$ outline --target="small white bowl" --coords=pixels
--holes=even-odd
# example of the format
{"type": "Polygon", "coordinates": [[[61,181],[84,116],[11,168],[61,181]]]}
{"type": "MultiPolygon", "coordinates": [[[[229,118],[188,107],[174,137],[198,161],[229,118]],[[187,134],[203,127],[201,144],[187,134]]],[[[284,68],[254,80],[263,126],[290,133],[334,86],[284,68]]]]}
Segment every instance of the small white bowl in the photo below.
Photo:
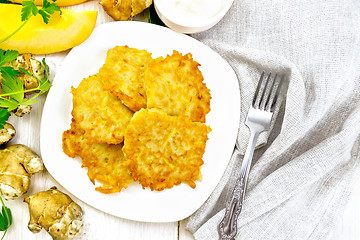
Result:
{"type": "Polygon", "coordinates": [[[154,6],[157,13],[159,17],[163,22],[167,26],[175,31],[188,34],[201,32],[209,29],[219,22],[224,16],[228,11],[233,4],[234,0],[154,0],[154,6]],[[207,2],[209,4],[203,4],[207,2]],[[197,5],[195,4],[200,3],[197,5]]]}

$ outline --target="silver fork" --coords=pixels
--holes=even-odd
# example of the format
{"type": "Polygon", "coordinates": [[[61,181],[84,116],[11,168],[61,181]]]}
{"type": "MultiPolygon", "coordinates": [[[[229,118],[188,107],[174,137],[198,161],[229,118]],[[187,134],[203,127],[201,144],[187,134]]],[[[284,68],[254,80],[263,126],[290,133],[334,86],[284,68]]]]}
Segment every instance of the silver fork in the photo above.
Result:
{"type": "MultiPolygon", "coordinates": [[[[256,91],[253,98],[252,104],[249,109],[245,123],[250,128],[250,139],[242,162],[240,176],[236,182],[232,197],[229,200],[226,206],[225,215],[218,227],[220,239],[225,240],[233,240],[237,233],[237,220],[242,208],[245,195],[246,186],[256,143],[260,133],[264,131],[268,131],[270,128],[271,120],[273,115],[274,107],[277,101],[282,82],[282,78],[276,74],[273,78],[271,73],[266,77],[264,71],[261,75],[256,91]]],[[[239,142],[237,141],[236,146],[239,150],[239,142]]]]}

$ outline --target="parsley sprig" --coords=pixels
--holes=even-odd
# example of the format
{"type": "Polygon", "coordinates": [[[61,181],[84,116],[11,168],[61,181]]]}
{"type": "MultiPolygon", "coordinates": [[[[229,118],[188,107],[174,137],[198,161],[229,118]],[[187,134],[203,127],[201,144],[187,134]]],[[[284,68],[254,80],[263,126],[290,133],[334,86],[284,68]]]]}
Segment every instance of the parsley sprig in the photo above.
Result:
{"type": "MultiPolygon", "coordinates": [[[[48,24],[51,15],[58,11],[61,13],[60,7],[55,4],[56,0],[43,0],[43,5],[40,9],[35,5],[34,0],[29,0],[27,1],[23,1],[22,4],[21,16],[21,20],[23,23],[12,33],[4,38],[0,40],[0,44],[4,42],[10,38],[18,32],[28,21],[32,16],[37,16],[35,15],[39,14],[42,16],[44,23],[48,24]]],[[[11,1],[5,0],[0,0],[0,3],[11,3],[11,1]]]]}
{"type": "Polygon", "coordinates": [[[11,210],[7,207],[5,205],[1,196],[0,197],[1,202],[2,206],[2,207],[0,215],[0,231],[5,231],[1,239],[2,240],[4,237],[8,229],[12,223],[12,219],[11,210]]]}
{"type": "Polygon", "coordinates": [[[21,12],[21,20],[23,21],[27,21],[31,16],[35,16],[38,14],[42,15],[43,21],[47,24],[49,21],[50,15],[54,14],[57,11],[61,12],[60,7],[55,4],[56,0],[51,0],[51,2],[47,1],[48,0],[43,0],[43,4],[42,8],[38,9],[35,4],[33,0],[29,0],[31,1],[23,1],[22,4],[23,7],[21,12]]]}
{"type": "Polygon", "coordinates": [[[31,105],[38,101],[35,99],[40,95],[48,91],[51,86],[51,84],[48,78],[49,74],[49,68],[44,59],[43,58],[42,62],[45,67],[45,77],[42,79],[37,78],[36,76],[28,72],[25,68],[21,67],[17,70],[10,66],[3,66],[6,64],[14,60],[18,57],[19,53],[13,50],[4,51],[0,49],[0,71],[2,79],[2,83],[1,87],[3,91],[0,95],[0,130],[8,119],[11,111],[15,110],[17,108],[21,105],[31,105]],[[38,81],[38,87],[30,89],[25,89],[22,80],[18,76],[21,74],[26,74],[32,77],[38,81]],[[29,92],[35,92],[30,99],[25,99],[25,93],[29,92]]]}

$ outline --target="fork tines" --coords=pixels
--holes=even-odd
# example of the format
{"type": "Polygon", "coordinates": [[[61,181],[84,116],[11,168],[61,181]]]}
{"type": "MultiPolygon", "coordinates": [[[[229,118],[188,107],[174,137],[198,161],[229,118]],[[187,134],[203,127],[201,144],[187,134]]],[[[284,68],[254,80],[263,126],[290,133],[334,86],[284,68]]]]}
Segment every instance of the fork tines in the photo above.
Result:
{"type": "Polygon", "coordinates": [[[263,71],[260,78],[254,97],[252,104],[253,108],[272,112],[276,103],[281,87],[280,88],[282,81],[283,77],[276,74],[273,77],[271,73],[270,73],[266,75],[264,71],[263,71]]]}

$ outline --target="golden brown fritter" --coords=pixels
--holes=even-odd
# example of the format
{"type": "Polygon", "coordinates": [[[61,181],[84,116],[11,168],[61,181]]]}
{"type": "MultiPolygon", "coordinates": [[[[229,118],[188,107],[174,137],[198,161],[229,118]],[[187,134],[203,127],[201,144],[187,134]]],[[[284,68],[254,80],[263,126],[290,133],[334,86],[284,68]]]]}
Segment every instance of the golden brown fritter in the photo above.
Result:
{"type": "Polygon", "coordinates": [[[103,90],[103,85],[97,74],[96,74],[87,78],[83,79],[77,88],[72,88],[73,100],[73,106],[72,115],[78,127],[84,130],[86,139],[91,143],[99,143],[118,144],[122,142],[123,140],[126,127],[130,120],[133,114],[133,112],[123,105],[119,99],[108,91],[103,90]]]}
{"type": "Polygon", "coordinates": [[[206,114],[210,111],[210,101],[211,97],[210,92],[203,81],[203,77],[201,72],[199,69],[200,64],[193,60],[192,55],[189,53],[184,56],[176,51],[175,50],[171,56],[168,55],[165,59],[158,61],[148,67],[145,74],[145,82],[148,108],[158,108],[162,109],[168,114],[174,116],[186,116],[192,121],[204,123],[206,114]]]}
{"type": "Polygon", "coordinates": [[[142,108],[146,108],[146,95],[144,83],[144,70],[154,61],[150,53],[145,50],[141,50],[134,48],[130,48],[127,46],[118,46],[108,51],[105,63],[99,71],[101,79],[104,84],[104,89],[108,90],[122,100],[124,104],[132,110],[137,111],[142,108]]]}
{"type": "Polygon", "coordinates": [[[127,166],[124,166],[125,158],[122,150],[123,144],[110,145],[105,143],[101,144],[89,144],[87,140],[84,136],[85,131],[76,127],[75,121],[73,122],[70,129],[64,132],[62,139],[64,153],[73,158],[78,155],[82,160],[82,167],[88,168],[88,176],[92,183],[95,184],[95,180],[99,181],[102,185],[102,186],[96,188],[97,191],[104,193],[110,193],[119,192],[124,188],[126,188],[133,180],[133,179],[127,166]]]}
{"type": "Polygon", "coordinates": [[[127,163],[134,179],[139,181],[143,188],[148,187],[152,190],[160,191],[166,188],[170,188],[181,183],[185,183],[194,188],[196,187],[195,181],[200,179],[200,169],[203,162],[202,158],[204,153],[207,139],[207,134],[211,131],[210,127],[198,122],[193,122],[184,117],[173,116],[169,116],[163,111],[159,109],[143,109],[135,113],[129,124],[125,134],[125,138],[123,150],[127,159],[127,163]]]}

